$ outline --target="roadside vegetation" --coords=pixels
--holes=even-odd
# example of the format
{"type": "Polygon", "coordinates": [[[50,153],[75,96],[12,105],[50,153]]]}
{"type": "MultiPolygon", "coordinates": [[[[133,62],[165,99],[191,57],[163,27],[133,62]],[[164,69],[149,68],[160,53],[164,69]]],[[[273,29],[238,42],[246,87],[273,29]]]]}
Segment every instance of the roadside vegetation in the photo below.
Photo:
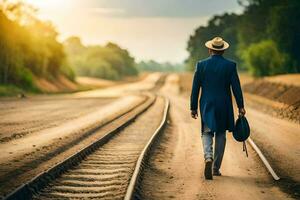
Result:
{"type": "Polygon", "coordinates": [[[290,73],[300,73],[300,59],[299,55],[300,49],[300,28],[299,24],[300,14],[300,0],[239,0],[240,5],[242,5],[244,9],[243,13],[239,14],[232,14],[226,13],[222,15],[216,15],[211,18],[206,26],[200,26],[189,39],[187,49],[190,55],[186,62],[188,70],[193,70],[197,60],[207,57],[207,49],[202,47],[206,41],[213,38],[214,36],[219,35],[229,41],[231,46],[226,53],[226,56],[240,63],[239,69],[249,71],[253,75],[258,77],[272,75],[290,73]]]}
{"type": "Polygon", "coordinates": [[[76,76],[92,77],[97,78],[113,80],[127,80],[133,76],[137,76],[139,72],[150,71],[179,71],[183,69],[182,65],[175,65],[168,63],[158,63],[154,61],[136,63],[135,59],[128,51],[113,43],[109,43],[104,46],[98,45],[84,45],[79,37],[71,37],[62,42],[57,39],[59,35],[55,28],[50,22],[40,20],[37,16],[37,10],[28,4],[21,1],[16,1],[0,0],[0,96],[11,96],[25,92],[36,93],[44,92],[49,93],[55,93],[75,91],[84,88],[76,83],[76,76]]]}
{"type": "Polygon", "coordinates": [[[24,91],[18,87],[17,87],[13,85],[0,85],[0,96],[12,96],[14,95],[23,93],[24,91]]]}
{"type": "Polygon", "coordinates": [[[114,80],[119,80],[127,76],[134,76],[138,74],[138,69],[137,71],[135,60],[126,49],[123,49],[116,44],[110,43],[104,46],[97,45],[93,46],[86,46],[82,44],[80,38],[76,37],[70,37],[64,42],[64,46],[67,54],[68,62],[74,70],[76,75],[83,76],[87,76],[107,79],[114,80]]]}
{"type": "Polygon", "coordinates": [[[72,81],[74,77],[74,74],[66,62],[66,58],[62,44],[57,41],[57,37],[58,35],[51,23],[39,20],[35,15],[36,10],[28,5],[21,3],[9,3],[6,1],[0,1],[0,73],[0,84],[5,85],[15,85],[15,86],[27,89],[35,89],[34,80],[36,76],[51,80],[55,79],[59,75],[63,75],[72,81]]]}
{"type": "Polygon", "coordinates": [[[139,71],[153,72],[157,71],[164,72],[181,72],[185,70],[184,65],[185,64],[175,63],[175,64],[168,62],[160,63],[153,60],[148,60],[150,61],[142,61],[137,64],[137,67],[139,71]]]}
{"type": "Polygon", "coordinates": [[[120,48],[117,44],[109,43],[104,46],[97,45],[93,46],[86,46],[82,44],[80,38],[76,37],[71,37],[62,43],[57,39],[59,35],[55,28],[50,22],[40,20],[37,16],[37,10],[31,6],[21,1],[16,1],[0,0],[0,96],[12,96],[26,92],[35,93],[46,92],[54,93],[67,92],[81,90],[86,87],[79,85],[75,82],[75,76],[86,76],[114,80],[120,80],[128,76],[136,76],[139,72],[137,68],[135,60],[126,49],[120,48]]]}
{"type": "Polygon", "coordinates": [[[36,93],[45,92],[56,93],[82,90],[84,87],[75,83],[75,76],[86,76],[114,80],[120,80],[128,76],[134,76],[138,75],[138,71],[135,60],[126,49],[120,48],[117,44],[109,43],[104,46],[97,45],[93,46],[87,46],[83,45],[78,37],[71,37],[62,43],[57,39],[59,35],[55,28],[50,22],[40,20],[37,16],[37,10],[31,6],[21,1],[14,1],[0,0],[0,96],[12,96],[25,92],[36,93]]]}

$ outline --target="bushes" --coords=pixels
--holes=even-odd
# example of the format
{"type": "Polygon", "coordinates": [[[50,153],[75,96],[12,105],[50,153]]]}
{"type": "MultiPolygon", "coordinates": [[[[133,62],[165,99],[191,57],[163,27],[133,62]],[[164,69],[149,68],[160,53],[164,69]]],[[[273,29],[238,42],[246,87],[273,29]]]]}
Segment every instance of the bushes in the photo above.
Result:
{"type": "Polygon", "coordinates": [[[18,85],[22,87],[23,88],[29,89],[33,89],[34,88],[33,79],[33,75],[29,69],[28,68],[20,67],[19,68],[18,67],[16,71],[15,78],[16,80],[14,81],[18,84],[15,85],[18,85]]]}
{"type": "Polygon", "coordinates": [[[248,69],[254,76],[262,76],[273,75],[282,73],[286,72],[284,67],[287,60],[287,55],[284,54],[279,51],[277,46],[275,42],[271,40],[265,40],[258,43],[255,43],[249,46],[243,53],[243,58],[248,69]]]}
{"type": "Polygon", "coordinates": [[[60,74],[61,74],[68,78],[69,80],[74,81],[75,79],[75,74],[71,67],[70,68],[69,63],[65,62],[60,68],[60,74]]]}
{"type": "Polygon", "coordinates": [[[125,76],[132,75],[136,75],[138,72],[136,68],[134,58],[130,56],[128,51],[119,47],[117,44],[110,43],[105,46],[83,46],[79,38],[74,37],[69,39],[63,44],[57,41],[58,34],[53,26],[50,22],[45,22],[38,19],[35,14],[36,10],[22,1],[13,2],[0,0],[0,84],[7,85],[14,85],[28,89],[34,89],[34,77],[40,77],[52,81],[56,81],[61,74],[71,80],[74,80],[75,74],[72,67],[78,75],[92,76],[110,79],[119,79],[125,76]]]}
{"type": "Polygon", "coordinates": [[[225,56],[239,62],[239,69],[244,69],[244,64],[255,76],[263,76],[281,73],[300,73],[300,28],[299,24],[300,12],[300,0],[237,0],[243,8],[242,14],[224,14],[220,16],[213,16],[209,21],[207,25],[198,27],[194,34],[190,36],[187,49],[190,55],[186,62],[189,70],[193,70],[196,61],[207,57],[207,50],[204,46],[205,42],[215,36],[221,36],[230,43],[230,48],[225,52],[225,56]]]}
{"type": "Polygon", "coordinates": [[[85,76],[90,76],[95,77],[108,79],[115,80],[120,79],[120,75],[116,70],[112,68],[110,63],[100,57],[98,57],[94,56],[96,57],[91,57],[86,59],[82,64],[83,65],[78,66],[80,71],[78,71],[78,74],[85,76]]]}
{"type": "Polygon", "coordinates": [[[74,79],[74,74],[66,62],[66,58],[62,44],[57,41],[57,33],[51,23],[42,21],[35,17],[35,14],[31,7],[21,2],[14,4],[4,0],[4,3],[0,4],[0,78],[0,84],[13,84],[25,88],[34,88],[33,78],[34,76],[54,80],[60,73],[71,79],[74,79]]]}
{"type": "Polygon", "coordinates": [[[136,75],[138,73],[135,62],[133,57],[130,56],[128,51],[119,47],[117,44],[109,43],[105,46],[84,46],[78,37],[71,37],[64,42],[64,46],[68,56],[68,60],[77,75],[85,76],[89,76],[108,79],[115,80],[120,79],[126,76],[132,75],[136,75]]]}
{"type": "Polygon", "coordinates": [[[25,92],[21,89],[13,85],[0,85],[0,97],[5,96],[16,96],[14,95],[19,94],[25,92]]]}
{"type": "Polygon", "coordinates": [[[138,71],[139,70],[141,71],[154,72],[158,71],[163,72],[175,72],[184,71],[184,65],[182,64],[175,64],[167,62],[161,63],[159,63],[153,60],[148,60],[150,61],[142,61],[137,64],[138,71]]]}

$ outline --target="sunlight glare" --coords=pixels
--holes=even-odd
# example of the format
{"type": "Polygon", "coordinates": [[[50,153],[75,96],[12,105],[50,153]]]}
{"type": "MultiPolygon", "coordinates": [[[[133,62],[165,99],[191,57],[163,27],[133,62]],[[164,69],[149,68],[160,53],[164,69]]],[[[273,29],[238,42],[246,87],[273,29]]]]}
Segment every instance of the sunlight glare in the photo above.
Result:
{"type": "Polygon", "coordinates": [[[24,2],[26,2],[32,5],[33,5],[39,9],[48,9],[59,8],[59,9],[68,7],[69,6],[73,3],[72,2],[71,0],[41,0],[24,0],[24,2]]]}

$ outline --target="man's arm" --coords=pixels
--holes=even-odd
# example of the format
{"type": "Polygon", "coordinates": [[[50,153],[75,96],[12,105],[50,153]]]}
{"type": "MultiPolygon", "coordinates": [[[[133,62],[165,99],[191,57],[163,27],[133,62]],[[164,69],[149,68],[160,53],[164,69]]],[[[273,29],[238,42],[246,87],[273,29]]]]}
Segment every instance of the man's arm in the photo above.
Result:
{"type": "Polygon", "coordinates": [[[197,63],[196,68],[194,75],[193,81],[191,94],[190,101],[190,105],[191,113],[192,117],[196,119],[198,115],[198,111],[197,113],[198,108],[198,104],[199,92],[201,84],[201,78],[199,68],[199,63],[198,65],[197,63]]]}
{"type": "Polygon", "coordinates": [[[233,73],[231,77],[231,85],[232,89],[237,105],[239,109],[239,114],[241,115],[245,115],[246,112],[244,108],[244,103],[243,96],[240,83],[239,76],[238,76],[236,64],[234,64],[234,68],[233,73]]]}

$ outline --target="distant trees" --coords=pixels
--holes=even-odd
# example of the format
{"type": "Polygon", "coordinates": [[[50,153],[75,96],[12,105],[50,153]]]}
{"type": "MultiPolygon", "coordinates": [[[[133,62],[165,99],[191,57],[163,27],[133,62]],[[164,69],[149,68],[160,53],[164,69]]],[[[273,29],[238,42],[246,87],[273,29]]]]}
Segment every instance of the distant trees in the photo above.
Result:
{"type": "Polygon", "coordinates": [[[39,20],[36,16],[36,10],[29,5],[20,1],[13,2],[6,0],[0,0],[0,84],[12,84],[20,87],[34,89],[34,78],[41,77],[54,82],[60,74],[72,80],[76,77],[74,71],[79,75],[91,76],[110,79],[119,79],[129,75],[136,75],[138,72],[134,58],[130,55],[128,51],[113,43],[109,43],[105,46],[83,46],[79,38],[73,37],[66,40],[64,44],[60,43],[57,39],[58,34],[51,23],[39,20]]]}
{"type": "Polygon", "coordinates": [[[123,78],[124,76],[133,75],[137,75],[138,72],[136,67],[134,58],[130,55],[128,51],[119,47],[117,44],[109,43],[105,46],[84,46],[78,37],[69,37],[64,43],[65,48],[68,56],[68,60],[77,75],[85,76],[89,76],[115,80],[123,78]]]}
{"type": "Polygon", "coordinates": [[[197,28],[194,34],[190,36],[188,43],[187,49],[190,55],[187,61],[187,66],[189,70],[193,70],[197,61],[206,58],[208,55],[208,50],[204,47],[205,42],[211,39],[216,36],[220,36],[229,41],[230,43],[230,48],[226,52],[226,56],[230,58],[236,60],[240,60],[236,53],[237,45],[237,30],[238,15],[225,13],[224,15],[218,15],[211,18],[208,22],[208,26],[201,26],[197,28]]]}
{"type": "Polygon", "coordinates": [[[55,79],[60,74],[66,76],[70,79],[73,79],[74,75],[72,71],[68,66],[66,62],[64,50],[62,44],[57,41],[57,33],[51,23],[42,21],[35,17],[35,9],[21,2],[15,3],[10,3],[7,1],[0,0],[0,80],[0,84],[15,84],[22,87],[33,87],[33,79],[35,75],[49,79],[55,79]]]}
{"type": "Polygon", "coordinates": [[[209,21],[208,25],[199,27],[196,31],[190,38],[187,48],[190,54],[187,63],[189,69],[193,69],[196,61],[207,56],[206,50],[203,46],[205,41],[217,35],[220,35],[230,42],[231,46],[227,53],[227,57],[242,62],[240,69],[247,69],[256,76],[261,76],[272,75],[282,73],[300,73],[300,27],[297,20],[300,19],[300,0],[239,0],[239,3],[244,7],[244,11],[241,15],[231,14],[226,14],[214,17],[209,21]]]}
{"type": "Polygon", "coordinates": [[[152,71],[169,72],[177,72],[185,70],[183,64],[174,64],[167,62],[163,63],[159,63],[153,60],[149,60],[151,61],[142,61],[137,64],[137,66],[138,70],[143,71],[154,72],[152,71]]]}

